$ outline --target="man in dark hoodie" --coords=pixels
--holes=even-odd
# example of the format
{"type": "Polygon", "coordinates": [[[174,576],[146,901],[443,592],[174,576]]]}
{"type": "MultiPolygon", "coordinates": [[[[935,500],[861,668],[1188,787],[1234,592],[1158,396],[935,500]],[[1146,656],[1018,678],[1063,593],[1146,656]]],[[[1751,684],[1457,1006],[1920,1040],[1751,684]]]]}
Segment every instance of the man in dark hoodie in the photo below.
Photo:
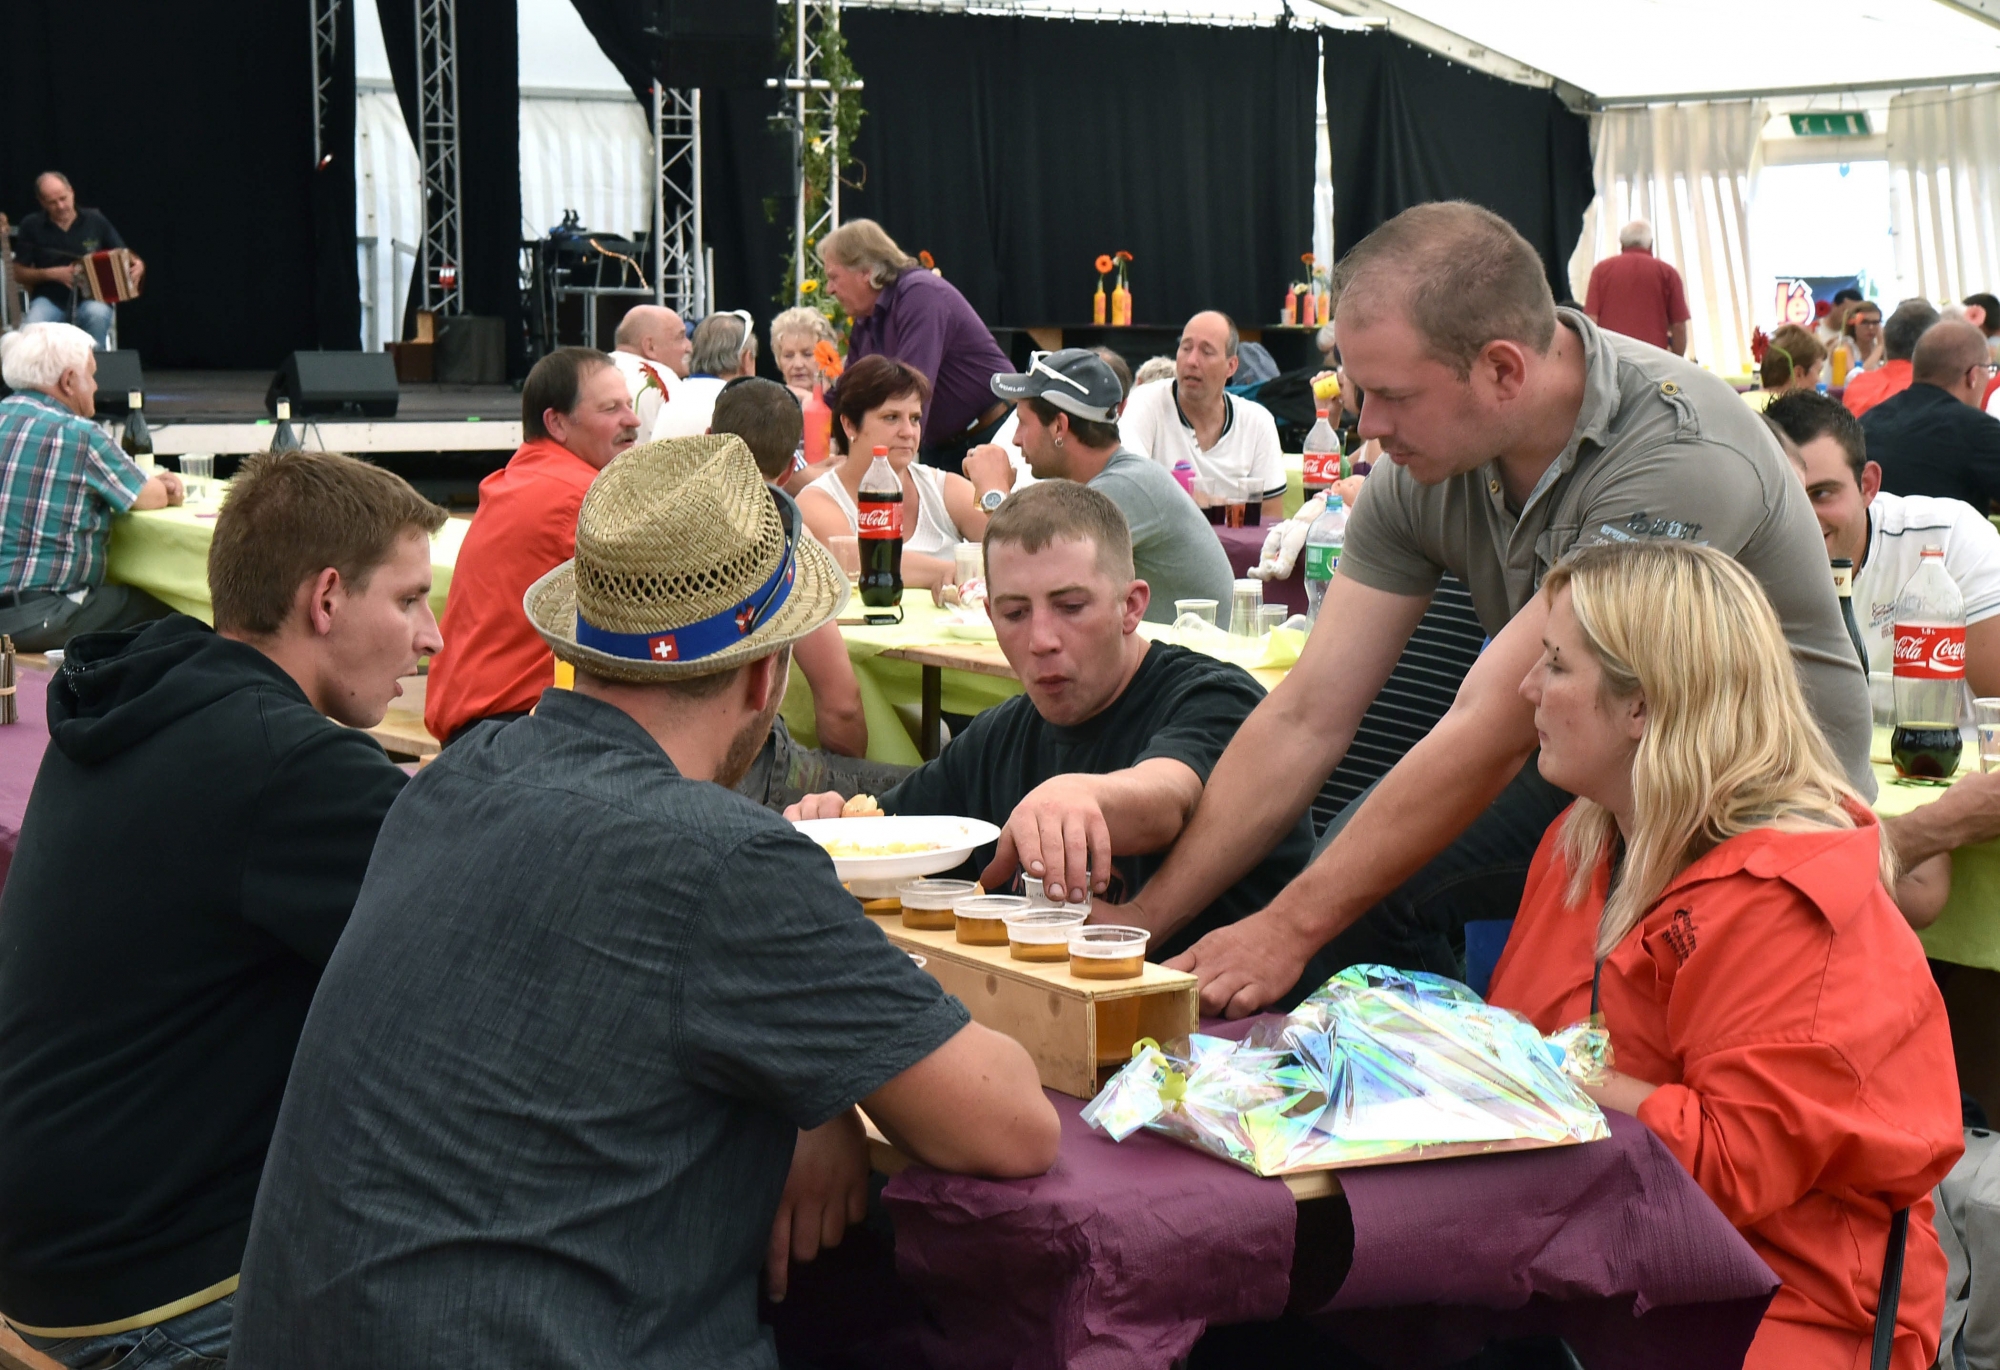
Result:
{"type": "Polygon", "coordinates": [[[179,614],[133,631],[78,636],[48,694],[51,735],[0,902],[0,1311],[30,1344],[67,1366],[157,1367],[220,1364],[228,1352],[235,1289],[256,1191],[299,1033],[321,972],[349,916],[381,823],[406,778],[360,728],[377,724],[420,657],[438,649],[428,539],[446,515],[393,474],[340,455],[297,452],[251,458],[237,477],[215,529],[208,571],[217,629],[179,614]]]}

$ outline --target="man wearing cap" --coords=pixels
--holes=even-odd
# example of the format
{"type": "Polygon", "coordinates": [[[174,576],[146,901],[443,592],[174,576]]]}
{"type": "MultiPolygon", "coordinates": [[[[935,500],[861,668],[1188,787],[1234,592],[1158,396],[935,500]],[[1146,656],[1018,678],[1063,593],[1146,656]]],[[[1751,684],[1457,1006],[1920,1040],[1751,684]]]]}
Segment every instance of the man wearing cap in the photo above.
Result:
{"type": "Polygon", "coordinates": [[[733,435],[655,443],[608,467],[581,504],[573,557],[530,587],[524,611],[553,652],[576,668],[576,689],[547,691],[531,717],[481,725],[412,780],[384,825],[352,918],[318,986],[263,1174],[245,1262],[230,1359],[236,1369],[475,1364],[776,1367],[771,1334],[757,1323],[758,1269],[782,1298],[790,1257],[809,1259],[865,1207],[867,1164],[857,1104],[909,1155],[936,1168],[1001,1177],[1038,1175],[1054,1161],[1060,1126],[1020,1045],[981,1026],[861,916],[824,851],[779,817],[728,790],[759,749],[784,691],[791,643],[833,618],[847,597],[846,579],[733,435]]]}
{"type": "MultiPolygon", "coordinates": [[[[1157,623],[1172,623],[1177,599],[1215,599],[1219,625],[1227,628],[1232,586],[1231,568],[1217,536],[1184,490],[1164,468],[1121,445],[1117,416],[1124,392],[1111,368],[1091,350],[1079,348],[1035,355],[1027,373],[995,375],[990,382],[993,393],[1014,405],[1018,423],[1014,439],[1037,480],[1066,479],[1089,485],[1117,503],[1129,527],[1136,575],[1152,589],[1144,618],[1157,623]]],[[[991,513],[1014,487],[1014,471],[1004,449],[990,444],[975,449],[965,458],[965,474],[987,492],[982,502],[991,513]]]]}

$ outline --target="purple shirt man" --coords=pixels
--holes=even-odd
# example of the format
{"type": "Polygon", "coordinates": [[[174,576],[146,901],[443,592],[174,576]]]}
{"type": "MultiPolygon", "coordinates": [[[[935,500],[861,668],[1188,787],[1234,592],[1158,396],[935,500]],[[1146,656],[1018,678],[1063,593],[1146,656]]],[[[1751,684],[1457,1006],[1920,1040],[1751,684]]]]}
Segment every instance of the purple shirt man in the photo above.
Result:
{"type": "Polygon", "coordinates": [[[961,447],[973,424],[990,410],[1003,410],[988,387],[992,376],[1016,370],[975,310],[953,286],[920,265],[894,266],[902,251],[870,220],[853,220],[832,232],[822,247],[829,289],[855,320],[849,339],[849,362],[880,353],[921,371],[932,383],[932,395],[923,420],[923,444],[926,449],[961,447]]]}

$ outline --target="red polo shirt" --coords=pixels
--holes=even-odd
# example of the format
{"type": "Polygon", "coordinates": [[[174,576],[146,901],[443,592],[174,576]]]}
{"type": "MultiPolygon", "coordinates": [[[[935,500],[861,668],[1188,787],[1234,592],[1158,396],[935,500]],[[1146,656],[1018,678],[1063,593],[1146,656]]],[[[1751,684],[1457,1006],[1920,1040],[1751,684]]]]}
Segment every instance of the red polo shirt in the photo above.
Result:
{"type": "Polygon", "coordinates": [[[1595,264],[1587,288],[1585,311],[1602,327],[1664,349],[1670,346],[1670,325],[1690,318],[1681,276],[1674,267],[1656,258],[1648,249],[1633,247],[1595,264]]]}
{"type": "Polygon", "coordinates": [[[1842,402],[1857,418],[1892,396],[1910,387],[1913,382],[1913,363],[1908,360],[1890,360],[1872,372],[1864,372],[1849,379],[1842,393],[1842,402]]]}
{"type": "Polygon", "coordinates": [[[529,439],[504,467],[481,481],[479,504],[456,561],[442,625],[443,649],[433,657],[426,685],[425,723],[428,731],[442,743],[473,722],[498,713],[528,711],[554,680],[552,653],[525,617],[522,598],[534,581],[574,555],[576,521],[584,495],[599,472],[551,439],[529,439]]]}

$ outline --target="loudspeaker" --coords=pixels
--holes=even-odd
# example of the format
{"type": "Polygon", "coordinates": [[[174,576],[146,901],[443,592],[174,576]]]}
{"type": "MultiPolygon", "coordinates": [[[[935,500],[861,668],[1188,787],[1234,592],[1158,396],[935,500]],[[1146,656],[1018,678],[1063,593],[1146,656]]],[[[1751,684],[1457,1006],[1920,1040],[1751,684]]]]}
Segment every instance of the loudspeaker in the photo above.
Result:
{"type": "Polygon", "coordinates": [[[95,411],[98,416],[124,417],[129,411],[129,392],[145,390],[140,352],[131,350],[101,351],[94,352],[97,365],[95,411]]]}
{"type": "Polygon", "coordinates": [[[651,65],[655,75],[668,87],[760,85],[766,77],[778,75],[777,17],[780,9],[768,0],[642,0],[642,30],[654,43],[651,65]]]}
{"type": "Polygon", "coordinates": [[[435,380],[442,384],[495,385],[505,382],[504,321],[497,317],[450,315],[437,319],[434,367],[435,380]]]}
{"type": "Polygon", "coordinates": [[[293,417],[353,414],[387,419],[396,416],[400,395],[393,359],[385,353],[301,351],[289,355],[269,386],[265,401],[267,412],[275,416],[278,399],[289,398],[293,417]]]}

